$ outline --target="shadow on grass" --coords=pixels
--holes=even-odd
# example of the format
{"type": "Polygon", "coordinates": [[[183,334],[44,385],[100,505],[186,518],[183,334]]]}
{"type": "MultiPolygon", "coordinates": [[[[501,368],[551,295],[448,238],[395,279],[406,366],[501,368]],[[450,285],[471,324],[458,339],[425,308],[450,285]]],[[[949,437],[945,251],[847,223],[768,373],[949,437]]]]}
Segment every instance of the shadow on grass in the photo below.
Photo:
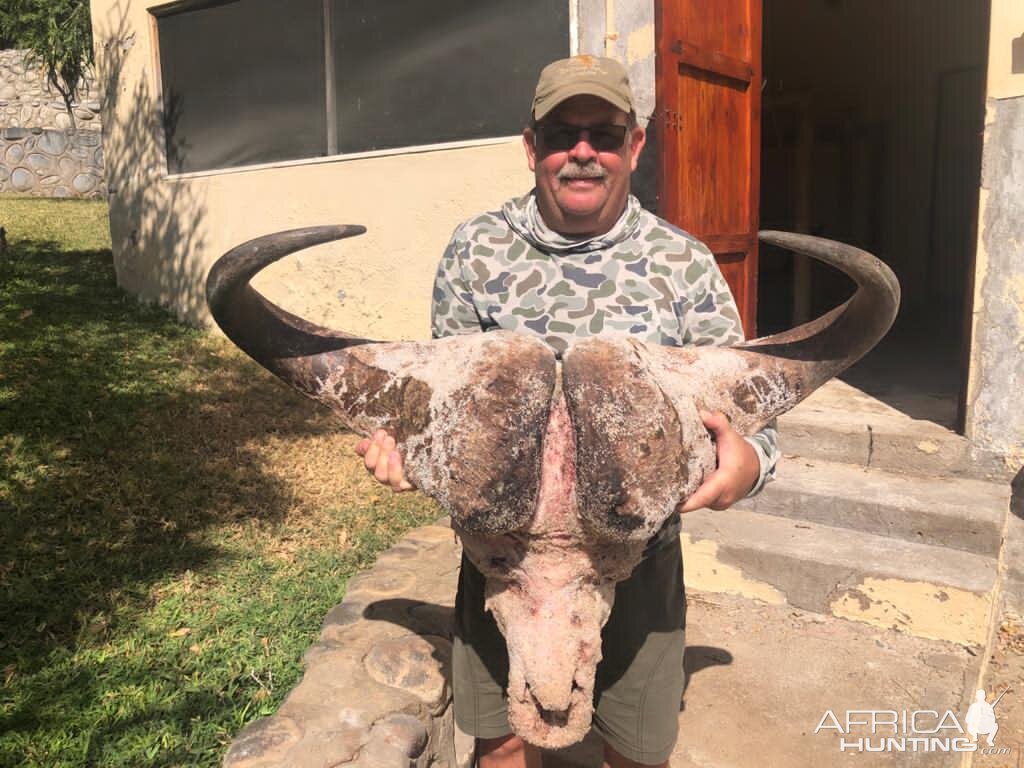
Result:
{"type": "MultiPolygon", "coordinates": [[[[23,241],[10,246],[0,267],[0,477],[0,616],[0,664],[7,678],[0,700],[0,732],[29,732],[57,716],[55,704],[65,707],[102,695],[103,666],[66,663],[84,647],[96,647],[155,603],[154,588],[163,580],[238,555],[224,541],[224,528],[279,521],[294,503],[294,493],[266,467],[257,447],[268,436],[309,435],[336,429],[316,414],[315,405],[293,395],[218,339],[178,324],[160,309],[140,305],[115,288],[109,250],[62,252],[53,242],[23,241]],[[38,679],[14,695],[8,685],[13,677],[38,679]]],[[[175,710],[131,715],[108,733],[129,728],[132,719],[155,717],[190,721],[209,706],[192,695],[175,710]]],[[[140,686],[154,670],[139,668],[140,686]]]]}

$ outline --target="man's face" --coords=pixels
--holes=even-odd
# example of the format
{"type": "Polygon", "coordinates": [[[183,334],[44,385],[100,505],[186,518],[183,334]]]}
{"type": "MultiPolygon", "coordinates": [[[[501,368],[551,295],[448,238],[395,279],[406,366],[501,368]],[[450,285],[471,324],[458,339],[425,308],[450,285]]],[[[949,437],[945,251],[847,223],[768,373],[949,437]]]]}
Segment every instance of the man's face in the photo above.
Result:
{"type": "Polygon", "coordinates": [[[536,131],[528,129],[523,133],[529,168],[535,173],[538,205],[546,223],[557,232],[568,235],[597,235],[608,231],[623,212],[630,187],[630,174],[636,169],[639,155],[645,141],[645,131],[638,126],[629,127],[628,115],[604,100],[591,95],[580,95],[562,102],[538,124],[536,131]],[[624,132],[622,144],[616,147],[616,137],[624,132]]]}

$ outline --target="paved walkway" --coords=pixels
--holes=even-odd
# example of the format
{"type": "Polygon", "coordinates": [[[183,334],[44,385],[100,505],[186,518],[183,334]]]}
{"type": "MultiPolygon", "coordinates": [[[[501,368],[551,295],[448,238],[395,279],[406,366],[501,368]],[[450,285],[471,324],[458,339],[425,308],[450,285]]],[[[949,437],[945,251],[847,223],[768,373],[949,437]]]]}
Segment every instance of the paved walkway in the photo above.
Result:
{"type": "MultiPolygon", "coordinates": [[[[676,768],[707,767],[807,768],[825,766],[960,765],[962,755],[940,752],[854,754],[840,751],[843,736],[849,749],[879,745],[878,737],[892,735],[893,727],[876,729],[873,742],[869,726],[855,724],[845,732],[848,711],[857,710],[953,712],[961,721],[974,692],[982,656],[959,645],[916,638],[846,620],[728,595],[693,592],[689,595],[687,671],[688,685],[680,713],[681,736],[671,764],[676,768]],[[829,711],[836,717],[814,733],[829,711]]],[[[345,600],[326,617],[320,639],[305,656],[306,675],[274,716],[252,724],[236,738],[224,763],[231,768],[388,767],[466,766],[471,758],[471,741],[455,732],[451,718],[450,667],[452,604],[460,550],[451,530],[442,523],[414,530],[366,572],[351,580],[345,600]]],[[[592,735],[584,744],[550,757],[548,765],[600,765],[599,741],[592,735]]],[[[1017,766],[1020,754],[975,757],[975,766],[1017,766]]],[[[918,715],[922,730],[936,726],[935,715],[918,715]]]]}

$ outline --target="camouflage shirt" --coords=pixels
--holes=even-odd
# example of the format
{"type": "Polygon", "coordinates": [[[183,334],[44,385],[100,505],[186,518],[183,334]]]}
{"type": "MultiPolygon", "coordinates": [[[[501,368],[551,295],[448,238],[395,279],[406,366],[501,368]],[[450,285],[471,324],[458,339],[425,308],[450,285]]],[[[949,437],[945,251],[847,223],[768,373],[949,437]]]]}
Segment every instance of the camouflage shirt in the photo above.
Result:
{"type": "MultiPolygon", "coordinates": [[[[733,297],[709,249],[696,238],[643,209],[637,199],[630,195],[625,212],[609,232],[594,238],[574,240],[552,231],[543,221],[532,193],[505,203],[501,211],[485,213],[458,226],[439,264],[433,291],[432,328],[433,338],[498,329],[534,335],[546,341],[560,356],[574,340],[597,335],[627,334],[656,345],[728,345],[743,341],[741,321],[733,297]]],[[[778,456],[776,429],[771,426],[746,439],[754,446],[761,464],[760,477],[752,492],[756,494],[773,475],[778,456]]]]}

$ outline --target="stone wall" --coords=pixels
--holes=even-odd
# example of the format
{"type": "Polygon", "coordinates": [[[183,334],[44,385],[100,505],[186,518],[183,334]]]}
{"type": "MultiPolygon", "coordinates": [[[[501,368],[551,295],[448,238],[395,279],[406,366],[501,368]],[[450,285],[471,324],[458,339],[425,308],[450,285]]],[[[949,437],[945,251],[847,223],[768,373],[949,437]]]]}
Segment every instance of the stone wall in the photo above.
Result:
{"type": "Polygon", "coordinates": [[[105,197],[101,136],[99,91],[95,81],[87,79],[80,90],[80,101],[73,105],[75,129],[60,96],[48,83],[43,68],[31,63],[26,51],[3,49],[0,53],[0,193],[50,197],[105,197]]]}
{"type": "MultiPolygon", "coordinates": [[[[414,529],[376,561],[374,565],[349,581],[344,600],[326,615],[319,639],[304,655],[305,675],[274,715],[250,723],[234,739],[223,761],[224,768],[473,768],[475,739],[458,728],[453,716],[451,656],[454,627],[454,604],[461,550],[447,517],[433,524],[414,529]]],[[[595,730],[582,743],[545,753],[545,762],[567,768],[601,765],[602,746],[595,730]]]]}
{"type": "Polygon", "coordinates": [[[474,740],[456,732],[452,711],[450,679],[453,609],[460,550],[447,520],[411,531],[401,542],[381,556],[372,568],[349,581],[344,600],[326,616],[319,640],[304,655],[305,676],[273,716],[252,722],[235,738],[224,760],[225,768],[445,768],[470,768],[474,740]]]}

